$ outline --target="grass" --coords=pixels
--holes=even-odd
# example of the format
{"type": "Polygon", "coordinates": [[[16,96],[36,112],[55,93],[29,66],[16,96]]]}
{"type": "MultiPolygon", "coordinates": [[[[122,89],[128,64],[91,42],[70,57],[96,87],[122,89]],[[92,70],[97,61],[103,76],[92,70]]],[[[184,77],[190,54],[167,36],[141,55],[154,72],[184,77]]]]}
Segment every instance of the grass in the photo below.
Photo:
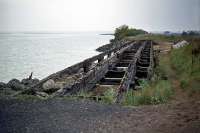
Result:
{"type": "Polygon", "coordinates": [[[147,34],[145,35],[140,35],[133,37],[135,36],[129,37],[128,37],[125,39],[132,40],[154,40],[156,42],[164,42],[162,41],[169,42],[173,42],[181,40],[183,40],[183,37],[181,36],[173,36],[175,35],[167,36],[159,34],[147,34]]]}
{"type": "Polygon", "coordinates": [[[167,102],[168,99],[172,96],[173,92],[170,82],[166,80],[158,80],[158,81],[151,83],[146,84],[141,90],[135,91],[131,91],[133,90],[128,91],[125,97],[125,99],[123,103],[123,105],[130,106],[146,105],[153,104],[158,104],[167,102]]]}
{"type": "Polygon", "coordinates": [[[101,99],[102,97],[101,102],[108,104],[111,104],[115,102],[116,95],[116,91],[115,93],[114,88],[109,88],[111,89],[106,90],[104,94],[105,95],[101,97],[101,99]]]}
{"type": "Polygon", "coordinates": [[[171,53],[171,58],[170,56],[172,66],[175,70],[177,73],[177,77],[180,81],[180,85],[182,89],[190,92],[191,93],[200,93],[200,51],[200,47],[197,46],[195,46],[200,44],[200,38],[199,40],[191,41],[191,45],[186,46],[179,49],[174,49],[171,53]],[[193,50],[195,50],[197,51],[196,55],[194,55],[193,50]]]}
{"type": "Polygon", "coordinates": [[[93,95],[92,92],[88,92],[83,90],[79,91],[77,94],[69,96],[64,96],[64,99],[69,100],[76,100],[81,99],[85,100],[83,99],[93,100],[97,102],[108,104],[111,104],[115,102],[116,95],[115,88],[109,87],[101,96],[99,95],[93,95]]]}

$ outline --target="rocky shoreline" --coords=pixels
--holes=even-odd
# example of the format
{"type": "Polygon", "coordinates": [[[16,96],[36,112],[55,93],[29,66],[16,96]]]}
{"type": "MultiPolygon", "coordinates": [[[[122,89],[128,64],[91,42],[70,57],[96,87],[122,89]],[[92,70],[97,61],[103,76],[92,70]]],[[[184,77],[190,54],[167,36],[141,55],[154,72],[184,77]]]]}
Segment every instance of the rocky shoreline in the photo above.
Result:
{"type": "Polygon", "coordinates": [[[4,97],[2,96],[9,97],[13,97],[24,91],[29,90],[30,90],[30,88],[40,82],[40,80],[36,78],[33,79],[32,77],[32,73],[30,77],[29,75],[29,78],[25,78],[20,81],[21,80],[15,79],[16,78],[10,80],[8,83],[0,82],[0,97],[4,97]]]}
{"type": "Polygon", "coordinates": [[[36,79],[38,78],[33,78],[29,76],[29,78],[25,78],[20,81],[21,80],[15,79],[11,79],[8,83],[0,82],[0,98],[12,98],[16,97],[20,95],[24,95],[35,96],[42,99],[46,99],[50,97],[51,95],[53,98],[54,94],[53,96],[54,93],[62,88],[64,88],[75,82],[78,77],[76,73],[75,75],[70,75],[64,79],[62,80],[67,80],[67,84],[66,82],[64,87],[61,83],[58,83],[54,81],[55,80],[50,79],[46,81],[42,84],[42,89],[40,88],[39,90],[36,86],[43,80],[36,79]]]}

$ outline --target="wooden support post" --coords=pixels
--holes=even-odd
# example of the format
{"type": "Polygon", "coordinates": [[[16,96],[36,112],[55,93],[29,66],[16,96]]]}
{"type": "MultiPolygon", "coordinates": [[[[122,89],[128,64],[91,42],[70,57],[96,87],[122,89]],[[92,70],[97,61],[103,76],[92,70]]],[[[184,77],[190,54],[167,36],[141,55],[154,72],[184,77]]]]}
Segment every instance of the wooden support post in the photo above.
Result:
{"type": "Polygon", "coordinates": [[[104,59],[104,57],[102,56],[98,58],[98,63],[102,62],[104,59]]]}
{"type": "Polygon", "coordinates": [[[111,53],[108,53],[107,57],[109,57],[107,58],[111,57],[111,53]]]}
{"type": "Polygon", "coordinates": [[[84,73],[87,73],[89,70],[91,63],[87,61],[85,61],[83,65],[83,69],[84,73]]]}

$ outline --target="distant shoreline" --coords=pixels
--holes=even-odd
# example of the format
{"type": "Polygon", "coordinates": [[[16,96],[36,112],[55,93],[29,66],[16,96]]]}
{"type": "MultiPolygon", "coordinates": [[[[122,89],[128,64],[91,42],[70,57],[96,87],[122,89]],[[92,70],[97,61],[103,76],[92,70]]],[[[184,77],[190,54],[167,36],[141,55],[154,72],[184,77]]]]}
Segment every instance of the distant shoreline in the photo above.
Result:
{"type": "Polygon", "coordinates": [[[104,33],[102,34],[98,34],[101,35],[115,35],[112,33],[104,33]]]}

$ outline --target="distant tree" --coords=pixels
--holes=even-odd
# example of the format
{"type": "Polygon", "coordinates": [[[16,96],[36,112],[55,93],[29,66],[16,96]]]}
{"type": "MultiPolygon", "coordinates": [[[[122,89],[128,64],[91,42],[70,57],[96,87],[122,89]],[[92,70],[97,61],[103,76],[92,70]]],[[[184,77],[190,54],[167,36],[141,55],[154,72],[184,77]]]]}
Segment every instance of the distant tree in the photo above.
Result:
{"type": "Polygon", "coordinates": [[[124,25],[121,26],[115,29],[114,37],[115,35],[115,40],[120,40],[127,36],[135,36],[141,34],[146,34],[147,32],[143,30],[139,29],[131,28],[128,27],[130,26],[124,25]]]}
{"type": "Polygon", "coordinates": [[[187,34],[187,32],[183,31],[182,34],[182,36],[186,36],[187,34]]]}
{"type": "Polygon", "coordinates": [[[169,35],[170,33],[170,31],[165,31],[164,33],[165,35],[169,35]]]}
{"type": "Polygon", "coordinates": [[[197,35],[198,34],[194,31],[188,31],[188,35],[193,36],[193,35],[197,35]]]}
{"type": "Polygon", "coordinates": [[[123,25],[115,29],[115,34],[114,32],[115,40],[119,40],[123,39],[126,35],[128,31],[129,27],[127,25],[123,25]]]}
{"type": "Polygon", "coordinates": [[[184,31],[182,32],[182,36],[187,36],[185,35],[189,36],[193,36],[200,35],[198,31],[186,31],[188,32],[184,31]]]}

